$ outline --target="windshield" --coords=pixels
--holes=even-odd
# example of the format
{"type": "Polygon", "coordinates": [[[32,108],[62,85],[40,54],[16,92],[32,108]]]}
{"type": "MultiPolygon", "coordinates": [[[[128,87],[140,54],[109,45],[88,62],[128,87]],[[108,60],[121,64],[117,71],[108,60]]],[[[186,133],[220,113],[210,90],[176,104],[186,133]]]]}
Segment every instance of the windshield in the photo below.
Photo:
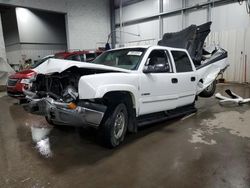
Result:
{"type": "Polygon", "coordinates": [[[108,51],[102,54],[93,61],[92,63],[96,64],[100,64],[108,66],[110,66],[127,69],[130,70],[135,70],[137,69],[146,49],[144,48],[125,48],[127,49],[123,49],[108,51]]]}
{"type": "Polygon", "coordinates": [[[37,67],[44,62],[50,58],[52,58],[52,56],[47,56],[49,57],[46,57],[42,59],[39,60],[29,67],[31,67],[31,69],[33,69],[37,67]]]}

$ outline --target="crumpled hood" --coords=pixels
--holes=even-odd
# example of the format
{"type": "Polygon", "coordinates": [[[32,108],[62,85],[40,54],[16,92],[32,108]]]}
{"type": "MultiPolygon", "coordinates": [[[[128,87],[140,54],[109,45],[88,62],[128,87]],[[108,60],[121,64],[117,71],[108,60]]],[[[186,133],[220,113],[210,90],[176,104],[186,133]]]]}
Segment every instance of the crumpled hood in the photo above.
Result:
{"type": "Polygon", "coordinates": [[[102,70],[113,71],[129,73],[131,72],[130,70],[119,68],[108,66],[96,64],[91,63],[74,61],[68,60],[55,59],[51,58],[52,59],[49,59],[37,67],[33,69],[36,72],[40,74],[49,74],[57,72],[60,73],[71,67],[75,67],[82,68],[91,69],[102,70]]]}

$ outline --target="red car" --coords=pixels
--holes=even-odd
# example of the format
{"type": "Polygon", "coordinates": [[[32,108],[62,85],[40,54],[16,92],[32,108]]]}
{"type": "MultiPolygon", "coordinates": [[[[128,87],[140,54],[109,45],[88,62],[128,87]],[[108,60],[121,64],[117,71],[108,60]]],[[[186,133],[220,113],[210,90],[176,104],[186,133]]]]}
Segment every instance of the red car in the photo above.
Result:
{"type": "Polygon", "coordinates": [[[54,55],[47,56],[40,60],[30,67],[31,69],[21,71],[9,76],[7,84],[7,94],[12,97],[19,99],[21,103],[25,101],[25,96],[23,93],[23,89],[27,89],[29,87],[29,83],[32,78],[36,75],[35,68],[41,64],[45,61],[50,58],[65,59],[77,61],[87,62],[91,62],[93,60],[99,55],[103,52],[98,50],[99,51],[81,51],[65,52],[61,52],[57,53],[54,55]]]}
{"type": "Polygon", "coordinates": [[[19,99],[21,103],[24,99],[25,101],[25,96],[23,93],[23,89],[27,89],[29,86],[29,82],[36,74],[37,73],[33,70],[42,63],[50,58],[54,58],[54,55],[49,55],[40,60],[30,67],[30,69],[25,70],[18,72],[15,73],[9,76],[7,84],[7,94],[12,97],[19,99]]]}

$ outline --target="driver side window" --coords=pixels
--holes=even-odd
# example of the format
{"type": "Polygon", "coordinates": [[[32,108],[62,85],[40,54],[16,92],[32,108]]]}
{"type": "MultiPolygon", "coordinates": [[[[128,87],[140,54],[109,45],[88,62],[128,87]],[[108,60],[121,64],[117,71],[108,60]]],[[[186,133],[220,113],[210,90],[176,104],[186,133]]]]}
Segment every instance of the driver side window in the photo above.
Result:
{"type": "Polygon", "coordinates": [[[164,50],[153,50],[150,54],[147,60],[146,65],[148,68],[156,70],[155,72],[164,72],[168,73],[172,72],[172,68],[171,66],[169,57],[166,51],[164,50]],[[158,70],[160,71],[157,71],[158,70]]]}

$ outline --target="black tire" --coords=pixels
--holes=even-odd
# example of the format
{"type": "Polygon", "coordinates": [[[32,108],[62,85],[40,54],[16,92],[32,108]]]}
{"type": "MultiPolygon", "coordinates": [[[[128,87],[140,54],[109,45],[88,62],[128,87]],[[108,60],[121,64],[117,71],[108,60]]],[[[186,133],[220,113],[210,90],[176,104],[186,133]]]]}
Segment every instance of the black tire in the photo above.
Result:
{"type": "Polygon", "coordinates": [[[126,105],[124,103],[120,103],[114,107],[110,107],[107,111],[104,118],[99,131],[101,140],[100,139],[101,142],[105,147],[112,148],[116,147],[120,145],[124,139],[127,130],[128,124],[128,113],[126,105]]]}
{"type": "Polygon", "coordinates": [[[216,79],[215,81],[211,83],[208,87],[199,94],[200,97],[204,97],[207,98],[213,96],[215,92],[216,88],[216,79]]]}

